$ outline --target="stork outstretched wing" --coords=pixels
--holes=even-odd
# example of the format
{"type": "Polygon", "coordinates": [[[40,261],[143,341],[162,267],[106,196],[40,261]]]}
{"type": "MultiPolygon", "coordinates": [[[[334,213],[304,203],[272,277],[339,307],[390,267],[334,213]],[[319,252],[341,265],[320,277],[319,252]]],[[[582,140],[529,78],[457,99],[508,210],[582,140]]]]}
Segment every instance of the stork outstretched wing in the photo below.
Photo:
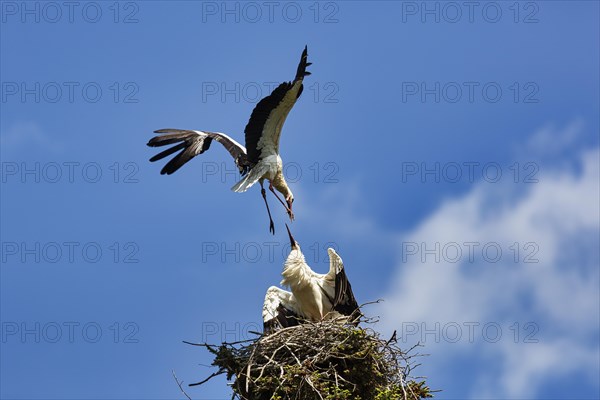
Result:
{"type": "Polygon", "coordinates": [[[303,91],[303,78],[311,73],[305,70],[311,63],[307,62],[307,47],[305,47],[298,66],[295,79],[291,82],[285,82],[281,84],[268,96],[259,101],[252,113],[249,121],[245,129],[245,140],[249,161],[254,164],[266,156],[279,154],[279,141],[282,127],[288,114],[303,91]]]}
{"type": "Polygon", "coordinates": [[[343,262],[340,256],[333,249],[329,248],[328,252],[330,260],[330,269],[328,278],[334,280],[335,284],[335,292],[333,304],[333,310],[338,312],[343,315],[357,317],[359,307],[353,293],[351,285],[346,275],[343,262]]]}
{"type": "Polygon", "coordinates": [[[269,334],[279,329],[299,325],[302,321],[294,295],[290,292],[284,290],[273,286],[268,289],[266,294],[262,312],[263,320],[263,329],[265,334],[269,334]]]}
{"type": "Polygon", "coordinates": [[[166,157],[180,150],[182,150],[175,156],[162,168],[161,173],[169,175],[173,173],[194,157],[208,150],[213,139],[214,140],[221,143],[232,156],[241,174],[246,174],[252,165],[248,161],[246,152],[246,148],[225,134],[216,132],[173,129],[163,129],[153,132],[161,134],[152,138],[146,145],[156,147],[177,144],[159,153],[150,159],[151,162],[157,161],[166,157]]]}

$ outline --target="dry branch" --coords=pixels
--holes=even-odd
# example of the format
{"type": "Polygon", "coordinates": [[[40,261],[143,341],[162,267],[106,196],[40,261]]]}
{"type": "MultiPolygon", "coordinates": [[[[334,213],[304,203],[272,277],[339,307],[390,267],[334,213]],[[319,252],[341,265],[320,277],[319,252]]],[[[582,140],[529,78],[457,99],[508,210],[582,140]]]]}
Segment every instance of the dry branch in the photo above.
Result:
{"type": "Polygon", "coordinates": [[[219,369],[200,384],[217,375],[226,374],[228,380],[233,379],[233,396],[243,400],[285,400],[289,399],[320,400],[348,399],[359,400],[417,400],[433,396],[424,382],[410,377],[411,370],[415,367],[414,358],[422,356],[416,352],[418,345],[404,352],[397,346],[394,334],[390,339],[383,340],[378,333],[369,328],[354,327],[335,320],[327,320],[316,323],[306,323],[298,326],[282,329],[270,335],[247,341],[217,345],[201,344],[215,355],[213,365],[219,369]]]}

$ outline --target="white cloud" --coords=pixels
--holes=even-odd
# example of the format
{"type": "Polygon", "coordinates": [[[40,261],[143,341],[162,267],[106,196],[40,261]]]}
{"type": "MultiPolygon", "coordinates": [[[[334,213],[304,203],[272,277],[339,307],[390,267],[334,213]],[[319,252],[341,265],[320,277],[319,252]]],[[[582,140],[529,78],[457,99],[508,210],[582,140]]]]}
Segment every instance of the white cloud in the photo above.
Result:
{"type": "Polygon", "coordinates": [[[559,154],[564,153],[566,149],[573,147],[582,136],[584,124],[583,119],[576,119],[563,129],[559,129],[555,125],[550,123],[536,131],[529,139],[523,148],[526,152],[524,156],[531,156],[532,154],[538,156],[555,156],[559,154]]]}
{"type": "Polygon", "coordinates": [[[500,359],[503,363],[503,370],[496,381],[490,376],[481,378],[473,391],[473,397],[495,399],[500,398],[535,398],[537,389],[551,380],[557,380],[576,373],[580,378],[589,380],[598,379],[597,370],[598,358],[600,354],[597,347],[591,350],[582,345],[568,339],[558,339],[547,343],[541,342],[536,344],[505,342],[499,348],[500,359]]]}
{"type": "MultiPolygon", "coordinates": [[[[600,148],[576,150],[585,124],[578,120],[561,130],[549,125],[535,133],[521,148],[526,154],[514,154],[517,160],[538,160],[537,183],[514,183],[509,179],[497,184],[478,182],[465,194],[453,199],[447,199],[410,232],[392,232],[382,229],[361,207],[360,181],[327,187],[320,194],[302,195],[302,187],[296,186],[297,196],[305,199],[299,205],[298,214],[309,215],[325,236],[350,241],[359,238],[362,250],[395,246],[401,251],[403,243],[425,243],[428,249],[438,244],[478,242],[473,263],[468,260],[468,249],[463,245],[461,259],[453,264],[442,256],[439,263],[429,254],[424,263],[419,254],[408,257],[399,250],[396,274],[391,277],[388,290],[380,296],[386,301],[371,311],[382,316],[379,328],[389,335],[393,329],[417,328],[419,332],[401,339],[400,345],[407,347],[422,339],[425,328],[442,335],[438,342],[432,333],[426,334],[423,352],[431,354],[416,373],[428,372],[431,387],[464,396],[495,399],[536,398],[546,384],[563,379],[568,386],[574,376],[598,386],[600,348],[598,344],[600,303],[599,272],[600,208],[600,148]],[[498,244],[504,253],[498,263],[487,262],[482,255],[482,246],[487,243],[498,244]],[[482,335],[485,323],[496,323],[502,330],[502,338],[495,344],[482,335]],[[456,322],[462,329],[460,340],[454,344],[445,339],[444,333],[452,334],[451,322],[456,322]],[[479,323],[474,329],[474,341],[469,340],[468,324],[479,323]],[[537,343],[524,342],[530,333],[537,343]],[[515,340],[514,323],[518,323],[518,340],[515,340]],[[523,262],[528,255],[539,262],[523,262]],[[514,246],[515,241],[519,249],[516,263],[514,246]],[[463,372],[460,368],[474,368],[463,372]]],[[[444,398],[444,391],[436,397],[444,398]]]]}
{"type": "Polygon", "coordinates": [[[29,151],[33,148],[47,152],[54,153],[58,153],[64,149],[59,143],[52,139],[41,129],[39,125],[33,122],[19,122],[2,131],[0,135],[0,144],[3,151],[20,151],[24,149],[29,151]]]}
{"type": "MultiPolygon", "coordinates": [[[[447,201],[411,232],[400,235],[400,249],[408,243],[425,244],[429,250],[439,242],[441,257],[437,263],[432,255],[426,255],[425,263],[421,258],[422,248],[414,255],[400,254],[407,261],[400,264],[382,306],[383,322],[388,330],[396,329],[409,322],[425,323],[430,330],[439,321],[442,327],[448,322],[496,322],[502,327],[504,336],[499,342],[492,345],[481,340],[479,335],[472,344],[465,337],[458,343],[427,341],[425,351],[435,356],[440,368],[434,373],[449,374],[448,367],[456,357],[486,358],[490,368],[480,367],[475,376],[472,396],[478,398],[530,398],[536,395],[545,382],[576,373],[597,383],[600,372],[598,343],[600,303],[598,243],[600,231],[600,148],[582,151],[579,156],[579,172],[569,169],[554,170],[544,166],[540,169],[539,182],[529,186],[515,196],[515,189],[500,185],[479,184],[462,197],[447,201]],[[480,242],[472,263],[465,254],[456,262],[451,262],[454,254],[444,257],[441,249],[446,243],[480,242]],[[502,258],[494,263],[485,261],[480,251],[484,243],[495,243],[503,250],[502,258]],[[533,321],[540,330],[536,335],[539,343],[523,343],[523,323],[533,321]],[[515,342],[510,328],[515,321],[520,323],[520,338],[515,342]],[[523,257],[533,252],[537,263],[525,263],[523,257]],[[518,263],[511,247],[514,242],[519,243],[518,263]]],[[[571,126],[558,137],[571,138],[576,135],[571,126]]],[[[533,139],[537,146],[553,139],[545,133],[544,139],[533,139]]],[[[413,335],[407,343],[417,342],[421,335],[413,335]]]]}

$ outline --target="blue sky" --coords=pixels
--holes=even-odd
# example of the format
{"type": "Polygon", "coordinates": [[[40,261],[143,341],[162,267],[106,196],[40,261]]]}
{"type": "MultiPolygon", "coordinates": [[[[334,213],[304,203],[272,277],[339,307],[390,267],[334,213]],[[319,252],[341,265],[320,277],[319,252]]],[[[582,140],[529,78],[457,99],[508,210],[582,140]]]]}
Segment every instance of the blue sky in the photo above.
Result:
{"type": "MultiPolygon", "coordinates": [[[[286,250],[285,215],[272,199],[277,233],[272,237],[258,188],[236,195],[228,189],[237,181],[228,154],[216,146],[173,176],[159,176],[160,166],[147,162],[153,151],[145,146],[153,130],[166,127],[217,130],[239,139],[254,105],[273,83],[293,78],[302,47],[308,44],[312,75],[306,79],[304,93],[288,117],[280,144],[295,199],[296,220],[290,226],[312,266],[321,272],[327,268],[326,247],[333,245],[343,258],[358,301],[386,300],[367,309],[382,320],[374,327],[386,335],[397,329],[406,348],[420,340],[429,355],[415,373],[426,376],[440,398],[539,399],[600,398],[599,239],[599,6],[594,1],[480,2],[470,9],[461,2],[177,2],[83,2],[76,4],[2,1],[1,6],[1,243],[1,397],[9,399],[162,399],[182,397],[171,376],[172,368],[187,385],[210,374],[208,353],[180,342],[244,339],[261,326],[260,312],[266,288],[278,283],[286,250]]],[[[187,392],[195,399],[229,399],[225,379],[218,379],[187,392]]]]}

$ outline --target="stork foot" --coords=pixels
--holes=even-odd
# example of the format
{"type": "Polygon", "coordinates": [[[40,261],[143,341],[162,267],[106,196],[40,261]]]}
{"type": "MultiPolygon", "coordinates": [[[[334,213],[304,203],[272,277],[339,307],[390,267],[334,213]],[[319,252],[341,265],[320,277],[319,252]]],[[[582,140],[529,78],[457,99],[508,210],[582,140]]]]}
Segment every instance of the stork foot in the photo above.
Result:
{"type": "Polygon", "coordinates": [[[269,230],[274,236],[275,234],[274,221],[273,223],[272,219],[270,222],[269,230]]]}

